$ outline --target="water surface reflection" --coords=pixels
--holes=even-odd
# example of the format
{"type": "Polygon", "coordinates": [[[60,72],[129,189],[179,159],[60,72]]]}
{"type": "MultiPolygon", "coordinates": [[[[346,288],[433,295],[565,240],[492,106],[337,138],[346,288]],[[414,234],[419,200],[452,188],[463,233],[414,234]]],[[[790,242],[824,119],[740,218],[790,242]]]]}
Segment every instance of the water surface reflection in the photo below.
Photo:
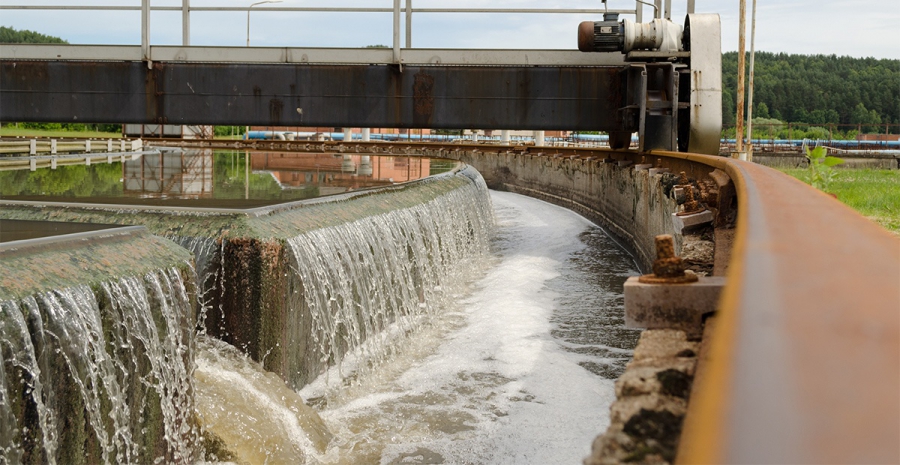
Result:
{"type": "Polygon", "coordinates": [[[60,166],[56,169],[25,170],[0,172],[0,197],[6,200],[31,200],[73,202],[235,208],[248,208],[342,193],[359,189],[378,187],[419,179],[451,170],[457,163],[453,161],[403,156],[374,156],[355,154],[252,152],[204,149],[196,150],[165,149],[156,154],[149,154],[122,162],[118,159],[108,164],[76,165],[60,166]]]}

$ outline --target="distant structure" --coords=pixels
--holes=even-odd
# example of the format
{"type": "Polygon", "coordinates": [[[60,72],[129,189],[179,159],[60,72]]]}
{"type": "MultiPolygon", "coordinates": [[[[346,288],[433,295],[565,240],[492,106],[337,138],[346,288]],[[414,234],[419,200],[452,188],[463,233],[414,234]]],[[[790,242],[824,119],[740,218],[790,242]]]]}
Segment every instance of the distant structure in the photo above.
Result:
{"type": "Polygon", "coordinates": [[[189,126],[185,125],[151,124],[125,124],[123,127],[123,134],[127,137],[138,137],[143,139],[152,138],[171,138],[194,139],[212,139],[214,135],[214,127],[210,125],[199,125],[189,126]]]}

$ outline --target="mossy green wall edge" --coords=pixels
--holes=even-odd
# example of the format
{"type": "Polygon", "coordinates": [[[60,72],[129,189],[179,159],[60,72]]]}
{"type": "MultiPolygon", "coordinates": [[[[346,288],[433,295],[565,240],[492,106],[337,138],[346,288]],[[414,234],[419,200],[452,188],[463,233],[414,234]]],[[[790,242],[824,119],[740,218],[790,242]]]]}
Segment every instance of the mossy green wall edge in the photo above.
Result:
{"type": "Polygon", "coordinates": [[[181,270],[183,276],[191,276],[188,272],[193,259],[189,252],[171,241],[151,235],[147,230],[119,233],[112,230],[107,234],[100,234],[85,238],[66,240],[33,246],[14,247],[0,252],[0,301],[16,299],[56,289],[62,289],[84,284],[93,288],[103,282],[127,276],[141,276],[152,270],[175,267],[181,270]]]}

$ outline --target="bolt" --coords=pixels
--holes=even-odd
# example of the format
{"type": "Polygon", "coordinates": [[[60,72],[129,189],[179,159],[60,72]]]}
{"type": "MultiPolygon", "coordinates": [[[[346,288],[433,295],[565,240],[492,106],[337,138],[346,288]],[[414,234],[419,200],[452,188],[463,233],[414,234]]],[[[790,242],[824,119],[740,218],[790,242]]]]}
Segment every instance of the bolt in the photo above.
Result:
{"type": "Polygon", "coordinates": [[[683,283],[694,282],[698,280],[697,276],[693,274],[686,274],[683,260],[675,255],[674,248],[674,240],[672,235],[659,235],[655,237],[655,242],[657,253],[657,257],[652,266],[653,274],[640,276],[639,281],[643,283],[653,283],[657,284],[674,283],[683,283]]]}
{"type": "Polygon", "coordinates": [[[701,206],[699,202],[695,199],[693,186],[689,184],[686,188],[685,193],[684,214],[688,214],[697,213],[704,210],[701,206]]]}

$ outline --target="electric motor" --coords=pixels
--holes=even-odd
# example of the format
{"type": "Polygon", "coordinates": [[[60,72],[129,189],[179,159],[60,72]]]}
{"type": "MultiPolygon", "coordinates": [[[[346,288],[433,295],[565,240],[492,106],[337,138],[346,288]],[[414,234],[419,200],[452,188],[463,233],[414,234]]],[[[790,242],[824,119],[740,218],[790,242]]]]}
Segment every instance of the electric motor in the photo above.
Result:
{"type": "Polygon", "coordinates": [[[682,44],[682,28],[669,20],[657,18],[647,23],[636,23],[628,19],[618,22],[618,13],[605,13],[603,21],[592,22],[588,21],[580,23],[578,31],[578,49],[583,52],[623,52],[627,53],[633,50],[648,50],[664,52],[671,52],[680,51],[682,44]]]}
{"type": "Polygon", "coordinates": [[[603,21],[597,21],[595,22],[587,21],[580,23],[578,31],[578,47],[581,52],[620,52],[624,50],[624,24],[618,21],[618,13],[605,13],[603,21]]]}

